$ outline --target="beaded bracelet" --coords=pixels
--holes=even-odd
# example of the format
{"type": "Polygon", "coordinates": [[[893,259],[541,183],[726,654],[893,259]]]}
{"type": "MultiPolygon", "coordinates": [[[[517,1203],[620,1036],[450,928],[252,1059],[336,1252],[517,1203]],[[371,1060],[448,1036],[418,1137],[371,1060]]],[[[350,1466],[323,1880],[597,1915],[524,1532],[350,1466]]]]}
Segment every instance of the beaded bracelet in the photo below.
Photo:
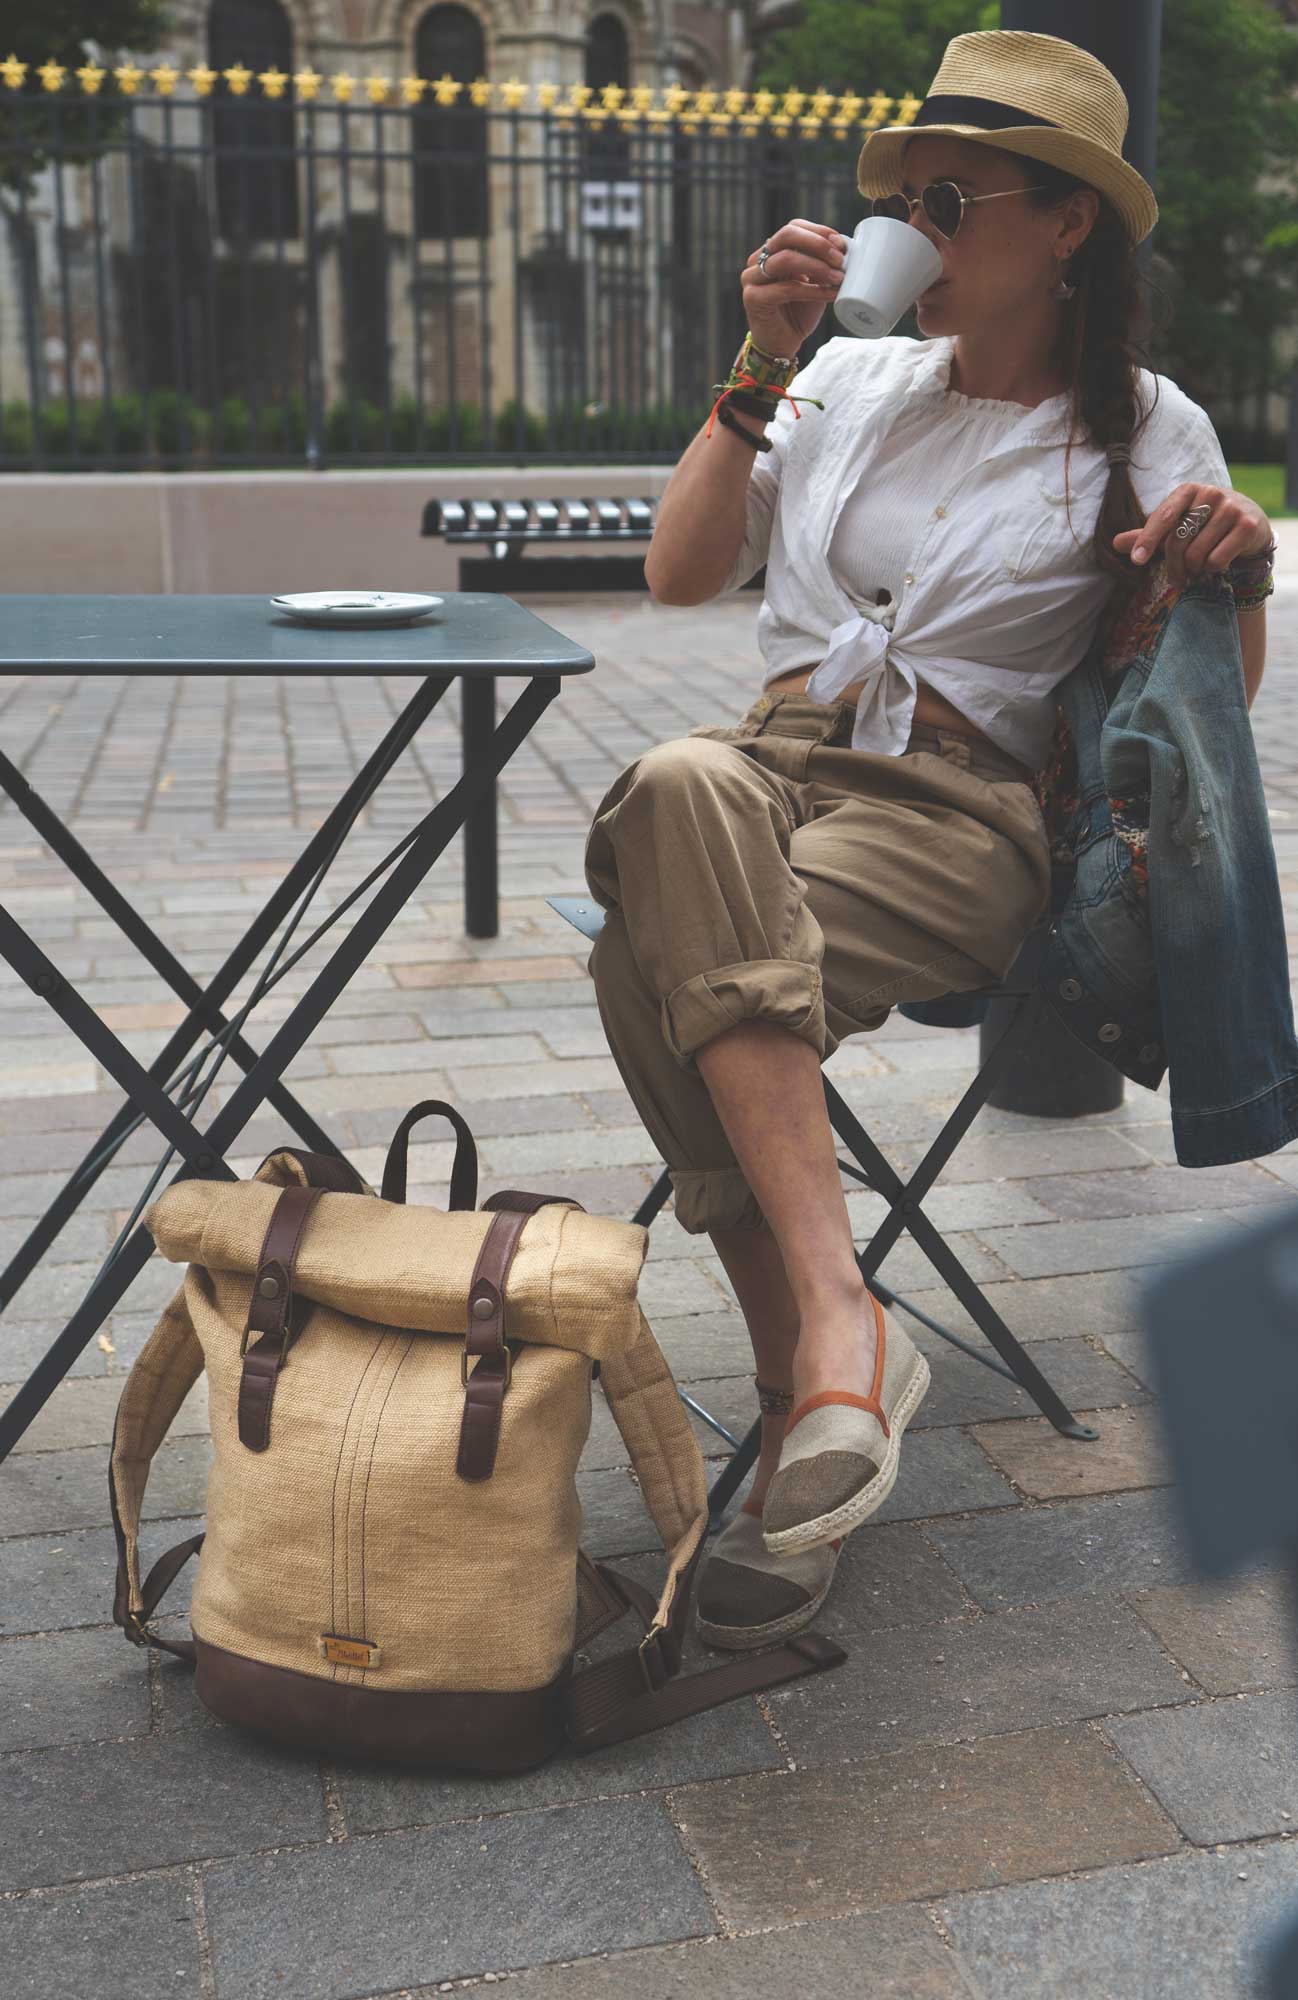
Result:
{"type": "Polygon", "coordinates": [[[1268,549],[1252,556],[1238,557],[1229,565],[1227,571],[1237,611],[1252,611],[1260,608],[1274,591],[1274,559],[1279,545],[1273,535],[1268,549]]]}

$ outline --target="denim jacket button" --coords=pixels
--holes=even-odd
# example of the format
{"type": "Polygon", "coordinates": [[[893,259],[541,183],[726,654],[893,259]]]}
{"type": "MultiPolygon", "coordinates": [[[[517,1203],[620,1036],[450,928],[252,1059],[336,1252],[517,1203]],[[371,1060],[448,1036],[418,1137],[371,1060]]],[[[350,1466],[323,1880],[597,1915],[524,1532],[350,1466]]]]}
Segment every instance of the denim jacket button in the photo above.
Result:
{"type": "Polygon", "coordinates": [[[1112,1043],[1120,1039],[1123,1031],[1117,1023],[1109,1022],[1101,1026],[1098,1031],[1098,1037],[1101,1042],[1112,1043]]]}
{"type": "Polygon", "coordinates": [[[1061,982],[1059,989],[1061,996],[1067,1001],[1075,1001],[1081,998],[1083,989],[1079,981],[1069,976],[1061,982]]]}

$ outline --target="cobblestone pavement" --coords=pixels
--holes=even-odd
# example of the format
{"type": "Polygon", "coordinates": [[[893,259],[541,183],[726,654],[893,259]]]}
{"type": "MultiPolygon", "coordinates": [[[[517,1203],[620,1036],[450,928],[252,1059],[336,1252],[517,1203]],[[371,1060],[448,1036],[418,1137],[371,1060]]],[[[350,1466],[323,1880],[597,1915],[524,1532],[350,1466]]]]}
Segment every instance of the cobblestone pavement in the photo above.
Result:
{"type": "MultiPolygon", "coordinates": [[[[0,1473],[0,1991],[18,1996],[340,2000],[504,1980],[525,2000],[858,1993],[880,2000],[1227,2000],[1250,1992],[1258,1932],[1298,1899],[1296,1679],[1278,1579],[1262,1572],[1210,1592],[1194,1582],[1172,1509],[1135,1302],[1145,1268],[1214,1227],[1237,1229],[1294,1198],[1298,1152],[1192,1175],[1174,1166],[1166,1098],[1131,1087],[1119,1111],[1066,1123],[985,1111],[930,1209],[1063,1393],[1102,1433],[1094,1447],[1061,1441],[1007,1384],[917,1328],[935,1377],[884,1513],[850,1539],[825,1624],[851,1651],[841,1671],[595,1756],[496,1781],[348,1767],[270,1752],[204,1718],[182,1669],[131,1650],[109,1623],[112,1559],[104,1476],[115,1399],[175,1273],[152,1264],[0,1473]]],[[[549,1184],[604,1212],[628,1215],[656,1169],[601,1035],[580,943],[542,898],[581,890],[582,833],[615,772],[650,743],[740,711],[756,685],[752,598],[683,611],[624,597],[536,600],[539,613],[595,650],[598,672],[563,691],[504,784],[501,936],[469,943],[461,932],[459,854],[450,852],[292,1068],[298,1093],[373,1174],[398,1114],[419,1096],[453,1098],[481,1140],[485,1186],[549,1184]]],[[[401,684],[281,684],[0,682],[3,741],[194,971],[210,973],[393,710],[401,684]]],[[[9,976],[1,984],[0,1232],[11,1250],[117,1100],[113,1086],[9,976]]],[[[11,811],[0,822],[2,896],[134,1051],[150,1056],[181,1011],[11,811]]],[[[716,1258],[666,1214],[654,1225],[643,1299],[675,1371],[722,1418],[746,1425],[753,1403],[744,1330],[716,1258]]],[[[896,1018],[834,1057],[833,1077],[902,1166],[914,1162],[972,1072],[977,1032],[926,1031],[896,1018]]],[[[157,1148],[139,1136],[109,1171],[0,1326],[0,1380],[17,1383],[54,1334],[134,1200],[157,1148]]],[[[1298,913],[1298,574],[1273,600],[1270,671],[1255,716],[1289,911],[1298,913]]],[[[648,1575],[653,1537],[610,1424],[599,1421],[582,1472],[590,1546],[648,1575]]],[[[436,716],[350,847],[335,899],[459,770],[456,731],[436,716]]],[[[180,1540],[202,1508],[206,1446],[198,1408],[160,1455],[153,1542],[180,1540]]],[[[924,1307],[960,1324],[917,1254],[901,1246],[883,1275],[924,1307]]],[[[412,1148],[412,1198],[445,1203],[451,1148],[437,1139],[412,1148]]],[[[240,1141],[243,1171],[284,1134],[270,1114],[240,1141]]],[[[864,1237],[872,1198],[849,1197],[864,1237]]],[[[283,1015],[282,987],[258,1021],[283,1015]]]]}

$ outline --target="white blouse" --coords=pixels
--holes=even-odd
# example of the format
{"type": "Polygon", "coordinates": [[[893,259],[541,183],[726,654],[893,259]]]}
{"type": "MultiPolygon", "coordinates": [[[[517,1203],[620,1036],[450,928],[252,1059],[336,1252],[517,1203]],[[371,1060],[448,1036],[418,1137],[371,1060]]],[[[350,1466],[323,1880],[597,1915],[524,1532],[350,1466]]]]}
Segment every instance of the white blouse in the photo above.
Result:
{"type": "MultiPolygon", "coordinates": [[[[818,396],[826,407],[782,405],[768,431],[774,448],[756,457],[748,486],[745,542],[722,590],[738,589],[766,562],[765,594],[757,624],[764,685],[794,668],[816,667],[806,691],[824,701],[863,678],[851,742],[857,748],[899,755],[909,738],[919,679],[931,686],[999,746],[1034,770],[1044,762],[1054,728],[1054,690],[1085,654],[1114,583],[1096,566],[1089,547],[1109,470],[1102,450],[1079,439],[1072,448],[1065,491],[1068,398],[1062,394],[1036,406],[964,396],[947,388],[954,338],[859,340],[845,335],[826,342],[792,384],[793,394],[818,396]]],[[[1131,478],[1145,515],[1185,480],[1229,487],[1228,471],[1211,420],[1170,378],[1140,370],[1141,408],[1154,411],[1133,441],[1131,478]]]]}

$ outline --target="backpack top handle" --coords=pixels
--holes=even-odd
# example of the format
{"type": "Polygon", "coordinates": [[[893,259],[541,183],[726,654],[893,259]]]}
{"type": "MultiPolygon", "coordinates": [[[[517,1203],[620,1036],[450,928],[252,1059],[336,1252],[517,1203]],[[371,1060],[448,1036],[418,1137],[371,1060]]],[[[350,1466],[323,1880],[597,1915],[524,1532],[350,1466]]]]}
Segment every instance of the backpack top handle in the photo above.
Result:
{"type": "Polygon", "coordinates": [[[476,1145],[470,1127],[458,1111],[442,1100],[424,1100],[406,1114],[394,1135],[387,1154],[381,1188],[383,1200],[402,1203],[406,1201],[409,1134],[414,1125],[426,1116],[441,1115],[450,1121],[458,1135],[450,1187],[449,1209],[475,1209],[477,1202],[478,1166],[476,1145]]]}

